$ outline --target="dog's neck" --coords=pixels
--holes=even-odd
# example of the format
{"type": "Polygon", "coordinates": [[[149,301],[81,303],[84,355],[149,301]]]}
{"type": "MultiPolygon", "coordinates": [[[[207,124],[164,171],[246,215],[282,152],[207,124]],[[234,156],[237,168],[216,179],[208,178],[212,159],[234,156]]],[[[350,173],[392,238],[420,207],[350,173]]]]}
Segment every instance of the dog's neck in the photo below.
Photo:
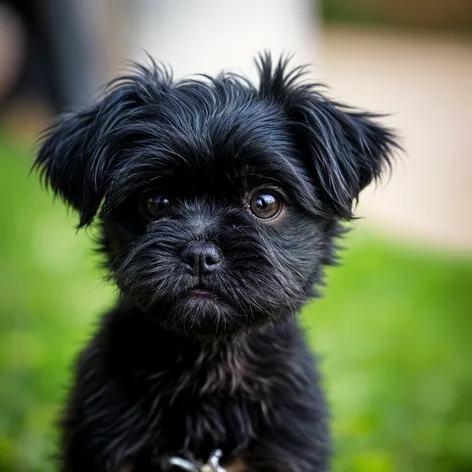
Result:
{"type": "Polygon", "coordinates": [[[231,335],[214,337],[191,337],[163,330],[154,320],[142,316],[126,303],[118,307],[105,321],[105,333],[112,358],[118,363],[120,371],[134,373],[140,371],[145,378],[165,380],[167,371],[172,371],[174,380],[179,378],[179,388],[187,388],[198,389],[199,394],[217,392],[232,393],[237,390],[246,389],[252,392],[255,384],[259,382],[269,365],[273,368],[279,363],[282,369],[287,368],[287,363],[291,357],[289,353],[292,344],[291,337],[300,335],[292,317],[282,324],[268,324],[231,335]],[[271,356],[267,359],[267,352],[271,352],[271,356]],[[174,375],[180,371],[181,376],[174,375]]]}

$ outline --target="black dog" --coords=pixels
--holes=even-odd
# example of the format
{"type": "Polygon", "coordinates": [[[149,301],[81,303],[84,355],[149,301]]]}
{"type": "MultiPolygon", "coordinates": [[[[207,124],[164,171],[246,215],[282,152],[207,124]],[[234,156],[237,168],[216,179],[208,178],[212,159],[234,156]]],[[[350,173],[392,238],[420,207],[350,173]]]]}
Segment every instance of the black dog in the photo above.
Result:
{"type": "Polygon", "coordinates": [[[294,317],[322,280],[324,266],[333,263],[336,237],[341,234],[340,221],[352,218],[352,207],[360,192],[391,162],[391,153],[397,145],[395,135],[374,121],[375,116],[332,102],[321,94],[319,85],[302,82],[303,67],[288,71],[286,59],[273,66],[269,54],[258,58],[259,87],[234,74],[175,81],[169,72],[155,63],[112,81],[100,102],[90,108],[65,117],[47,133],[35,164],[48,184],[80,214],[80,227],[91,224],[97,212],[102,235],[100,243],[110,275],[121,291],[118,306],[105,317],[99,331],[79,359],[76,381],[63,419],[62,470],[66,472],[142,471],[161,470],[172,455],[205,462],[216,448],[222,450],[222,464],[230,470],[315,472],[328,471],[331,451],[326,407],[314,362],[294,317]]]}

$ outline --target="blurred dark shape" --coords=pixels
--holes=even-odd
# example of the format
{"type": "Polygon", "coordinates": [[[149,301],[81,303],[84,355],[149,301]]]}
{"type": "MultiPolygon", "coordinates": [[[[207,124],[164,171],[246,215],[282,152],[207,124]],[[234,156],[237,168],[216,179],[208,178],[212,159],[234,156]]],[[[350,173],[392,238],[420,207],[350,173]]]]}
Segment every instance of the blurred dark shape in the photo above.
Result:
{"type": "Polygon", "coordinates": [[[0,6],[8,8],[18,19],[22,26],[25,44],[23,57],[15,80],[10,81],[10,86],[0,98],[0,111],[9,102],[23,96],[45,99],[57,113],[84,103],[91,98],[101,80],[103,58],[100,52],[99,23],[94,17],[97,12],[95,7],[102,2],[98,0],[95,4],[82,0],[15,0],[0,0],[0,6]]]}

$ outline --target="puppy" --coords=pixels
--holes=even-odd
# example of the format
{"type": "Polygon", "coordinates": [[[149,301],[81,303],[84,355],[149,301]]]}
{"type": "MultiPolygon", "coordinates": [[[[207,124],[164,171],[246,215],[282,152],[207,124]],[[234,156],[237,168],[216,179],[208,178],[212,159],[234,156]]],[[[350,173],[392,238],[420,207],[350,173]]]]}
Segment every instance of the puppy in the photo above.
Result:
{"type": "Polygon", "coordinates": [[[259,85],[232,73],[174,81],[169,71],[153,62],[111,82],[98,104],[64,117],[46,133],[34,165],[46,183],[80,215],[79,228],[96,221],[100,229],[100,245],[110,279],[116,283],[120,296],[115,308],[105,315],[100,328],[79,358],[74,385],[62,421],[62,472],[158,471],[167,469],[176,457],[190,468],[191,461],[206,462],[214,450],[222,450],[221,466],[234,470],[282,472],[320,472],[329,470],[331,449],[327,410],[315,364],[294,317],[322,283],[324,266],[334,263],[336,238],[342,234],[341,221],[353,218],[352,207],[360,192],[390,164],[397,141],[393,133],[376,122],[376,116],[331,101],[321,93],[321,86],[303,81],[304,68],[289,69],[285,58],[273,64],[269,53],[258,57],[259,85]]]}

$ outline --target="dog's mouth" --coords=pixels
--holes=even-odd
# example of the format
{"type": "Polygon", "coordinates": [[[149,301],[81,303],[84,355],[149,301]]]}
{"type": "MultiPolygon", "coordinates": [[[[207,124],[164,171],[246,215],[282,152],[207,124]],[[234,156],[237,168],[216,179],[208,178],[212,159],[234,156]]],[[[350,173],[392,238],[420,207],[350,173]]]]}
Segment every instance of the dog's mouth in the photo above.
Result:
{"type": "Polygon", "coordinates": [[[188,294],[192,296],[199,297],[216,297],[216,293],[213,291],[209,289],[203,288],[193,288],[188,291],[188,294]]]}
{"type": "Polygon", "coordinates": [[[200,280],[193,286],[189,287],[185,294],[189,297],[194,298],[219,299],[224,298],[220,292],[215,289],[217,288],[202,282],[204,281],[200,280]]]}

